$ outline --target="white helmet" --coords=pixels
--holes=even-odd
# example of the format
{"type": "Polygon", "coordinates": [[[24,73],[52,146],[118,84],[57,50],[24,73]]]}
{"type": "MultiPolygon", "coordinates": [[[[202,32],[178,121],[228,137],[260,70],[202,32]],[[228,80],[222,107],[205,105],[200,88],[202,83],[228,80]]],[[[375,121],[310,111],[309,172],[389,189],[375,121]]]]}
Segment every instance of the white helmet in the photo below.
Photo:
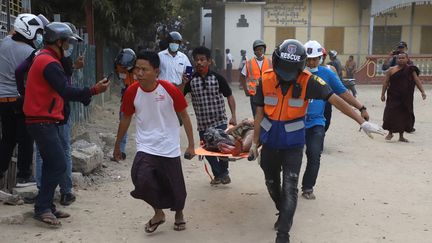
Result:
{"type": "Polygon", "coordinates": [[[304,44],[304,46],[306,50],[307,58],[313,58],[318,57],[323,55],[323,49],[319,42],[318,42],[314,40],[310,40],[304,44]]]}
{"type": "Polygon", "coordinates": [[[32,40],[35,38],[36,33],[39,29],[43,31],[44,25],[44,24],[40,18],[35,15],[31,14],[19,14],[16,18],[14,24],[14,28],[15,32],[19,33],[27,39],[32,40]]]}

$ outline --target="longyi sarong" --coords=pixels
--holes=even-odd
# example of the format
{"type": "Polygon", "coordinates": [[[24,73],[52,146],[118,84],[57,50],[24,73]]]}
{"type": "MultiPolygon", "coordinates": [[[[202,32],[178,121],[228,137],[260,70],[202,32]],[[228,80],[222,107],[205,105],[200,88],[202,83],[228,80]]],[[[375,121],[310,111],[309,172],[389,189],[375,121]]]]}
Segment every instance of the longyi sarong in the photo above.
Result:
{"type": "Polygon", "coordinates": [[[132,197],[143,200],[149,204],[154,208],[159,209],[164,209],[169,208],[174,211],[182,210],[184,208],[186,196],[186,189],[182,170],[180,157],[170,158],[148,154],[140,151],[136,154],[131,171],[131,176],[135,189],[130,193],[132,197]]]}

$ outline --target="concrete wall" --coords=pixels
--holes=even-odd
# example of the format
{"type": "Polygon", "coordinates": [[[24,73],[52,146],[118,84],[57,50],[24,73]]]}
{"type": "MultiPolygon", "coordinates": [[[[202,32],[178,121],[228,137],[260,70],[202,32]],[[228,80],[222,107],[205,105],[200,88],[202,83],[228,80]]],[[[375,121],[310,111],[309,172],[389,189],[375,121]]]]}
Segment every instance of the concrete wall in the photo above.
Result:
{"type": "Polygon", "coordinates": [[[211,9],[202,9],[201,12],[201,17],[200,36],[200,44],[204,43],[204,46],[208,47],[206,48],[211,48],[212,44],[211,40],[212,40],[211,30],[212,26],[212,19],[211,15],[212,11],[211,9]],[[208,17],[205,17],[206,14],[211,16],[208,17]]]}
{"type": "MultiPolygon", "coordinates": [[[[340,27],[344,27],[344,37],[343,50],[339,50],[341,62],[345,62],[349,55],[355,55],[360,64],[365,60],[364,58],[368,52],[368,46],[370,15],[370,7],[362,8],[359,0],[302,0],[292,3],[266,4],[264,12],[264,40],[271,46],[276,46],[275,40],[277,31],[277,27],[295,27],[295,38],[303,42],[309,39],[313,39],[318,41],[325,46],[325,27],[335,26],[340,27]]],[[[411,15],[412,11],[411,7],[400,8],[374,18],[374,26],[402,26],[401,40],[408,42],[409,50],[412,54],[420,54],[421,30],[421,26],[432,26],[432,5],[416,5],[414,9],[414,16],[411,15]]],[[[272,48],[268,48],[267,54],[271,54],[272,48]]],[[[389,45],[394,45],[397,43],[389,43],[389,45]]]]}
{"type": "Polygon", "coordinates": [[[257,39],[262,39],[263,32],[262,17],[262,5],[258,4],[240,3],[227,3],[225,6],[225,39],[224,43],[225,47],[230,49],[234,59],[233,69],[238,69],[240,58],[240,50],[245,49],[247,52],[247,57],[253,57],[252,42],[257,39]],[[249,27],[238,27],[239,20],[243,14],[249,27]]]}

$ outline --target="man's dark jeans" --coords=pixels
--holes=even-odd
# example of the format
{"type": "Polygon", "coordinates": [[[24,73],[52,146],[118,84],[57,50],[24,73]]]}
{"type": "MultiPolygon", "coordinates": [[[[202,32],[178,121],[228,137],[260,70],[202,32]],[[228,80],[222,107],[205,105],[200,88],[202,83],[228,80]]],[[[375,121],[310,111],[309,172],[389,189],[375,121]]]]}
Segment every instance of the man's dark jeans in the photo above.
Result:
{"type": "Polygon", "coordinates": [[[320,166],[320,160],[325,134],[325,127],[319,125],[306,129],[306,149],[307,163],[305,171],[303,176],[302,183],[302,191],[307,192],[312,192],[315,185],[319,170],[320,166]]]}
{"type": "Polygon", "coordinates": [[[264,144],[261,151],[261,162],[260,164],[265,176],[265,182],[269,193],[279,211],[278,226],[278,235],[284,236],[288,237],[288,233],[292,225],[294,215],[296,208],[298,195],[298,191],[297,187],[299,174],[301,166],[303,154],[303,147],[297,148],[278,150],[270,148],[264,144]],[[282,185],[281,182],[281,169],[282,171],[282,185]]]}
{"type": "MultiPolygon", "coordinates": [[[[215,178],[221,178],[229,174],[228,168],[229,162],[226,160],[222,160],[218,158],[220,157],[210,156],[205,156],[211,167],[213,174],[215,178]]],[[[218,126],[219,127],[214,127],[218,129],[226,130],[227,126],[226,124],[218,126]]],[[[200,140],[202,141],[203,140],[205,131],[199,131],[200,140]]]]}
{"type": "Polygon", "coordinates": [[[18,169],[17,178],[29,178],[32,174],[33,146],[33,140],[27,131],[24,121],[24,114],[16,114],[17,102],[2,102],[0,105],[0,112],[2,128],[1,130],[2,136],[0,143],[0,173],[4,172],[8,169],[15,146],[18,142],[18,156],[17,165],[18,169]]]}
{"type": "Polygon", "coordinates": [[[331,122],[332,112],[332,106],[330,102],[326,102],[324,113],[324,116],[326,120],[325,123],[325,130],[326,132],[329,128],[331,122]]]}
{"type": "Polygon", "coordinates": [[[42,171],[41,185],[35,205],[35,214],[42,214],[48,212],[55,211],[55,207],[53,203],[53,199],[55,190],[64,176],[66,171],[66,158],[62,142],[59,128],[57,124],[28,124],[27,126],[29,131],[35,140],[43,160],[42,171]]]}
{"type": "Polygon", "coordinates": [[[251,95],[250,97],[251,111],[252,109],[253,118],[255,117],[256,111],[256,106],[253,100],[254,100],[254,96],[251,95]]]}

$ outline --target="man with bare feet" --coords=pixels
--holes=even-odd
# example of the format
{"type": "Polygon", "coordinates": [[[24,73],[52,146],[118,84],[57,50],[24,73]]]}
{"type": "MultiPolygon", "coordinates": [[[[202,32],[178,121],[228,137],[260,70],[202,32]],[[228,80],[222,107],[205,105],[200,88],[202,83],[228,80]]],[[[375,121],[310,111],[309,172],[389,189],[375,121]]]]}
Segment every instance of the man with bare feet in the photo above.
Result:
{"type": "Polygon", "coordinates": [[[419,70],[416,66],[408,65],[409,59],[408,55],[405,53],[399,53],[397,59],[397,66],[392,67],[387,71],[384,83],[383,84],[381,96],[381,100],[386,103],[383,118],[383,128],[389,132],[385,139],[390,141],[393,137],[393,133],[399,133],[399,142],[408,142],[408,140],[403,137],[403,133],[412,131],[414,122],[413,107],[413,97],[415,86],[420,90],[423,100],[427,98],[423,87],[418,77],[419,73],[419,70]],[[387,100],[385,95],[387,91],[387,100]]]}
{"type": "Polygon", "coordinates": [[[152,206],[155,213],[145,226],[145,233],[153,233],[159,226],[165,222],[165,216],[163,209],[170,208],[175,214],[174,230],[178,231],[185,230],[186,223],[183,214],[186,196],[186,189],[181,165],[180,136],[180,125],[177,118],[177,112],[183,123],[188,141],[188,146],[185,154],[189,153],[193,158],[194,152],[194,143],[192,125],[186,109],[187,103],[181,91],[168,81],[158,79],[160,60],[158,55],[154,52],[140,51],[137,55],[137,59],[133,71],[138,81],[130,85],[124,94],[121,109],[124,114],[119,124],[113,157],[118,161],[122,159],[120,144],[130,124],[134,113],[136,120],[136,136],[137,152],[131,170],[131,176],[135,189],[130,193],[132,197],[143,200],[152,206]]]}

